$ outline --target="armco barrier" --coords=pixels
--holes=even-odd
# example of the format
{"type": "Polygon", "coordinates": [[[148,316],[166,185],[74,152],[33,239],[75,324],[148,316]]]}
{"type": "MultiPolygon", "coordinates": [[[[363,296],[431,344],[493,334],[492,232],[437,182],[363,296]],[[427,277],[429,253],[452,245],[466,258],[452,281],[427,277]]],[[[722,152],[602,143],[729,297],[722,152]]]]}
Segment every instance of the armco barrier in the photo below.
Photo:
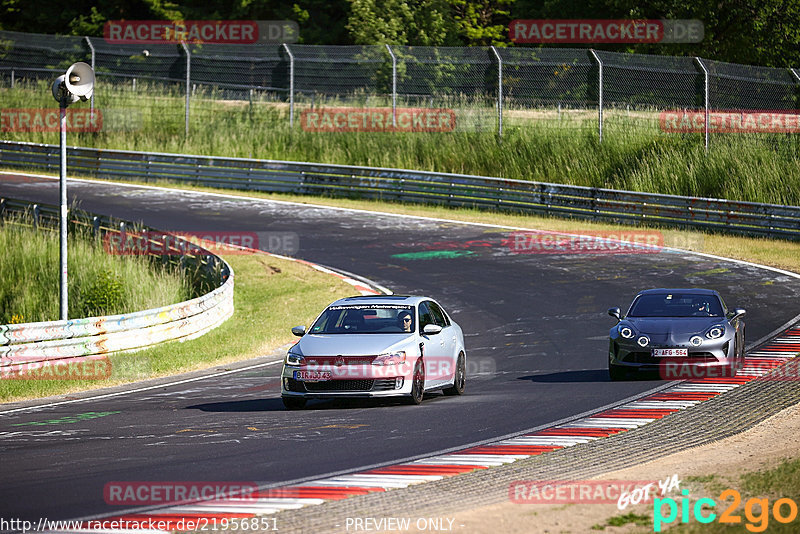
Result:
{"type": "MultiPolygon", "coordinates": [[[[72,147],[68,149],[69,173],[104,178],[145,180],[169,180],[225,188],[306,194],[330,195],[484,208],[633,224],[650,224],[714,230],[722,232],[800,240],[800,207],[636,192],[487,177],[408,170],[236,158],[168,154],[72,147]]],[[[59,148],[55,145],[0,141],[0,166],[58,172],[59,148]]]]}
{"type": "MultiPolygon", "coordinates": [[[[185,267],[198,269],[203,280],[203,286],[214,286],[213,290],[199,297],[169,306],[120,315],[74,319],[63,321],[0,325],[0,369],[5,377],[11,375],[22,366],[37,362],[67,359],[71,362],[89,360],[104,354],[141,348],[172,340],[185,340],[199,336],[221,324],[233,314],[234,277],[232,268],[222,259],[192,244],[191,250],[201,252],[189,255],[166,254],[160,258],[164,261],[175,261],[185,267]]],[[[58,207],[0,198],[0,221],[7,216],[32,217],[35,225],[51,225],[58,222],[58,207]]],[[[137,235],[144,229],[121,221],[76,210],[70,210],[69,217],[70,225],[89,225],[98,235],[105,232],[117,232],[137,235]]],[[[162,247],[173,248],[181,245],[181,240],[172,237],[158,244],[162,247]]]]}

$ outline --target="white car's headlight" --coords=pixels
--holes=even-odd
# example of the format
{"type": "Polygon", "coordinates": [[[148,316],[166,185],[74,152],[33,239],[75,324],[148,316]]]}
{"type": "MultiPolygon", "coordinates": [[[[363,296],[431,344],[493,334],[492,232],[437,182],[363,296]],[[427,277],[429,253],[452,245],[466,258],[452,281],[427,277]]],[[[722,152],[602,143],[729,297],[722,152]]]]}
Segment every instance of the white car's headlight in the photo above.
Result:
{"type": "Polygon", "coordinates": [[[632,339],[635,335],[633,331],[630,327],[624,326],[619,329],[620,334],[623,338],[628,339],[632,339]]]}
{"type": "Polygon", "coordinates": [[[400,364],[405,363],[406,359],[406,355],[405,351],[395,351],[395,352],[380,354],[372,361],[372,365],[396,365],[400,364]]]}
{"type": "Polygon", "coordinates": [[[724,335],[725,330],[723,325],[715,325],[710,329],[705,334],[707,338],[712,339],[717,339],[724,335]]]}
{"type": "Polygon", "coordinates": [[[284,361],[287,366],[301,366],[304,364],[305,360],[303,356],[299,354],[289,351],[286,356],[284,361]]]}

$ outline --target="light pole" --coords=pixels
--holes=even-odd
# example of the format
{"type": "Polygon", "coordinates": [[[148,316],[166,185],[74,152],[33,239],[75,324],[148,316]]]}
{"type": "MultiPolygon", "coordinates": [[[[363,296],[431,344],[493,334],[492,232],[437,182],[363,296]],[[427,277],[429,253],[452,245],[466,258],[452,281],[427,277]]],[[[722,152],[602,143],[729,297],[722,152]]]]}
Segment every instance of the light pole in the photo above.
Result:
{"type": "Polygon", "coordinates": [[[52,84],[52,93],[60,108],[60,268],[60,320],[68,320],[67,255],[67,215],[66,164],[66,108],[71,104],[81,100],[85,101],[93,96],[94,71],[87,63],[79,62],[69,67],[64,75],[59,76],[52,84]]]}

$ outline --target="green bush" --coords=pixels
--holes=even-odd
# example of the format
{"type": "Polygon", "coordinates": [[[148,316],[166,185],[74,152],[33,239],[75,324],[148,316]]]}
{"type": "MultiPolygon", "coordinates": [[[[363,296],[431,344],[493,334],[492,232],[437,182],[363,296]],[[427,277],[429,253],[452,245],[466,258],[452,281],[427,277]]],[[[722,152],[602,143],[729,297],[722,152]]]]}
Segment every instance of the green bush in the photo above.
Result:
{"type": "Polygon", "coordinates": [[[100,316],[109,314],[109,310],[117,309],[122,303],[124,298],[124,286],[121,276],[109,270],[103,270],[95,274],[95,279],[93,283],[81,291],[83,308],[85,316],[100,316]]]}

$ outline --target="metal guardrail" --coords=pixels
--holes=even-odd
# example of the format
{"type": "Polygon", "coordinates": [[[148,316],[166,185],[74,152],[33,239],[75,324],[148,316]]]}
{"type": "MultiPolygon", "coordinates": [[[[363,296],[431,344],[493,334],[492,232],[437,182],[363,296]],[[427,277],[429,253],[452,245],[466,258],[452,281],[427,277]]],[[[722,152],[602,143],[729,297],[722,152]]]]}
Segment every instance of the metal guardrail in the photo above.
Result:
{"type": "MultiPolygon", "coordinates": [[[[112,316],[82,318],[58,321],[0,325],[0,373],[6,378],[25,372],[26,365],[68,359],[70,363],[93,360],[109,353],[142,348],[171,340],[185,340],[197,337],[221,324],[231,316],[234,310],[233,302],[234,282],[233,270],[225,261],[192,243],[188,243],[178,237],[164,235],[156,239],[149,231],[144,238],[154,243],[153,249],[167,252],[159,258],[164,262],[174,262],[187,269],[197,269],[203,279],[201,286],[215,288],[199,297],[183,302],[154,309],[112,316]],[[196,253],[185,254],[187,249],[196,253]]],[[[98,239],[111,233],[119,234],[122,243],[128,236],[140,239],[147,228],[116,219],[87,213],[80,210],[69,210],[69,225],[89,227],[98,239]]],[[[0,223],[9,215],[19,222],[29,218],[34,226],[58,226],[59,207],[9,199],[0,199],[0,223]]]]}
{"type": "MultiPolygon", "coordinates": [[[[345,196],[394,201],[440,204],[456,207],[473,207],[631,224],[642,224],[713,230],[720,232],[800,240],[800,207],[718,199],[688,197],[476,176],[395,169],[251,159],[124,151],[73,147],[68,149],[69,174],[104,178],[148,181],[165,180],[225,188],[318,195],[345,196]]],[[[58,172],[59,150],[57,145],[0,141],[0,166],[58,172]]]]}

